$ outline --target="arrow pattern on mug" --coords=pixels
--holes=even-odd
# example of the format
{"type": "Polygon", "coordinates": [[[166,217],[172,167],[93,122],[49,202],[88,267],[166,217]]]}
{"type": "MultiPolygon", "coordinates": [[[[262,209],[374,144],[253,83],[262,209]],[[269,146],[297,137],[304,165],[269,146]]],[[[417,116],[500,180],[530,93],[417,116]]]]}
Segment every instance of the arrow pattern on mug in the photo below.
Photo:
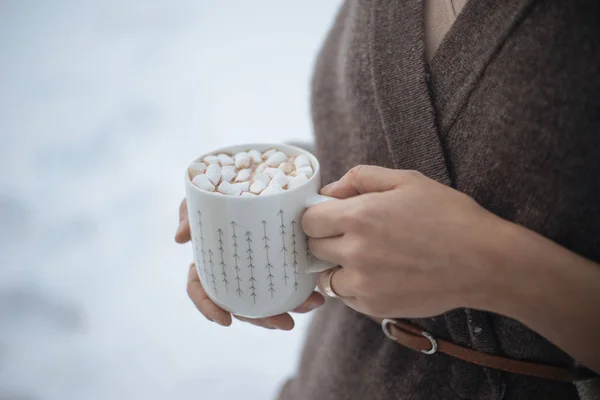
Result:
{"type": "Polygon", "coordinates": [[[273,267],[270,262],[269,251],[270,246],[268,244],[269,240],[266,230],[267,222],[263,220],[262,222],[264,234],[263,238],[264,244],[264,248],[266,255],[266,260],[267,262],[266,267],[268,270],[268,274],[267,278],[269,281],[268,289],[271,295],[272,299],[275,291],[275,287],[273,282],[274,277],[272,273],[272,269],[273,267]]]}
{"type": "MultiPolygon", "coordinates": [[[[216,229],[217,239],[214,245],[218,253],[222,288],[227,292],[231,276],[235,276],[234,293],[241,299],[256,304],[261,297],[256,272],[254,239],[252,230],[241,230],[236,221],[229,221],[231,236],[227,236],[222,228],[216,229]],[[246,260],[244,272],[240,263],[240,246],[238,232],[244,232],[246,260]],[[247,277],[247,293],[242,284],[247,277]]],[[[277,282],[280,277],[286,287],[290,283],[295,290],[299,290],[299,270],[301,252],[306,258],[306,262],[310,263],[313,259],[308,244],[308,238],[305,238],[305,244],[301,241],[304,236],[298,229],[298,221],[293,220],[286,224],[285,211],[281,209],[277,213],[279,221],[277,232],[281,239],[280,253],[282,253],[283,259],[280,264],[281,270],[273,265],[271,241],[269,234],[269,224],[266,220],[261,221],[262,229],[262,234],[261,238],[266,272],[265,278],[267,282],[266,289],[268,295],[262,298],[274,298],[277,291],[277,282]]],[[[215,274],[215,253],[205,242],[204,225],[202,212],[198,210],[199,237],[194,236],[194,243],[198,260],[204,266],[201,270],[203,281],[209,284],[215,297],[219,297],[219,286],[215,274]]]]}
{"type": "Polygon", "coordinates": [[[241,280],[239,275],[240,269],[238,265],[239,261],[238,249],[237,238],[235,229],[237,225],[234,220],[230,222],[233,232],[232,236],[233,246],[233,251],[234,269],[236,273],[236,277],[237,287],[236,291],[240,299],[243,292],[240,286],[241,280]]]}
{"type": "Polygon", "coordinates": [[[286,234],[284,220],[283,221],[284,215],[284,211],[280,210],[278,214],[280,216],[281,222],[280,229],[280,233],[282,241],[282,245],[281,252],[283,252],[283,262],[282,267],[284,272],[284,276],[283,279],[285,283],[285,286],[287,286],[288,280],[289,278],[287,274],[287,266],[288,268],[287,259],[287,248],[285,244],[285,240],[286,234]]]}
{"type": "Polygon", "coordinates": [[[297,279],[298,277],[297,266],[298,264],[297,259],[298,253],[296,250],[296,236],[295,231],[296,221],[292,221],[291,223],[292,227],[292,250],[293,258],[294,278],[294,287],[296,291],[298,288],[298,283],[297,279]]]}
{"type": "Polygon", "coordinates": [[[218,248],[220,252],[220,261],[222,280],[224,284],[226,292],[228,292],[228,286],[229,282],[227,279],[227,274],[226,270],[227,266],[224,260],[224,253],[223,242],[222,237],[223,233],[222,229],[219,228],[217,231],[219,238],[218,242],[219,246],[218,248]]]}
{"type": "Polygon", "coordinates": [[[251,291],[250,296],[252,296],[254,304],[256,304],[256,286],[255,288],[256,280],[254,277],[254,270],[255,266],[253,264],[252,236],[252,234],[250,231],[246,231],[246,241],[248,244],[247,256],[248,262],[248,269],[250,270],[249,287],[251,291]]]}

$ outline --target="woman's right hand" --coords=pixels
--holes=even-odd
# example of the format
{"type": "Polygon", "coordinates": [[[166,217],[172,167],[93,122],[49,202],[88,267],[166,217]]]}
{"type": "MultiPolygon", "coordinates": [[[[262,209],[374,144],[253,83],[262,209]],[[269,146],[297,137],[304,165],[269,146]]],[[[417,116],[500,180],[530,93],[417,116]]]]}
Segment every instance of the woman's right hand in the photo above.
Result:
{"type": "MultiPolygon", "coordinates": [[[[215,304],[208,296],[203,288],[198,276],[194,263],[192,263],[189,268],[187,292],[197,309],[209,320],[218,323],[223,326],[229,326],[232,322],[232,315],[215,304]]],[[[278,315],[266,318],[256,319],[247,318],[233,315],[236,319],[269,329],[274,329],[291,330],[294,326],[294,321],[288,312],[278,315]]],[[[180,244],[187,243],[191,239],[186,200],[183,200],[179,209],[179,225],[175,237],[175,241],[180,244]]],[[[296,313],[305,313],[315,309],[324,304],[324,297],[319,293],[315,291],[311,295],[305,302],[293,311],[296,313]]]]}

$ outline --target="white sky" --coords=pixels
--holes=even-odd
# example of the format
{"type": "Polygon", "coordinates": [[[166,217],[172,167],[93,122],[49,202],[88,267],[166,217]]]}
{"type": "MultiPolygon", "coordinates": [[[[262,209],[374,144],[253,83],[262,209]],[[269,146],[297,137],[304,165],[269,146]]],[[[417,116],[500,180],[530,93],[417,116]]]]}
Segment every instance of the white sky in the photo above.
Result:
{"type": "Polygon", "coordinates": [[[186,297],[185,280],[192,249],[175,245],[172,238],[177,220],[177,206],[183,195],[182,172],[189,160],[210,149],[243,141],[278,141],[310,138],[309,83],[314,58],[340,2],[336,0],[285,1],[271,0],[180,0],[126,1],[56,0],[50,1],[0,0],[0,275],[0,400],[240,399],[268,399],[295,367],[307,319],[301,319],[293,333],[273,332],[239,324],[225,330],[204,321],[186,297]]]}

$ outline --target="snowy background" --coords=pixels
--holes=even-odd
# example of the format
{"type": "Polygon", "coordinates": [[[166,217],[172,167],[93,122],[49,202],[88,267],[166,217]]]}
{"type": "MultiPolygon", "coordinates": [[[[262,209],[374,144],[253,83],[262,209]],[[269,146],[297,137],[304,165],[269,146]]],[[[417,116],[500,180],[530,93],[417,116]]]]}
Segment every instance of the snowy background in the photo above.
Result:
{"type": "Polygon", "coordinates": [[[294,333],[267,331],[237,323],[227,330],[204,321],[185,295],[185,280],[192,249],[173,243],[178,204],[183,196],[181,173],[190,159],[213,148],[245,141],[279,141],[310,138],[309,80],[316,53],[340,2],[336,0],[285,1],[275,0],[154,0],[150,1],[86,0],[0,0],[0,400],[46,400],[195,399],[210,400],[271,399],[283,379],[294,371],[308,319],[300,318],[294,333]]]}

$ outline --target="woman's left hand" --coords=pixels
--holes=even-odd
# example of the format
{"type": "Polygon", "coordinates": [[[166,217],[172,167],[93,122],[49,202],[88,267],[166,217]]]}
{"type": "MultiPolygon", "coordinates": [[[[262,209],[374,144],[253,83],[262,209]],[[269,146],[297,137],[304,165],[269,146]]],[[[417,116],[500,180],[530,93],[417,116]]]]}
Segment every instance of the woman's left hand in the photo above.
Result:
{"type": "MultiPolygon", "coordinates": [[[[325,202],[309,209],[302,219],[303,229],[310,238],[310,249],[316,257],[342,266],[331,276],[331,286],[346,304],[360,312],[379,317],[425,317],[440,314],[454,308],[471,306],[472,300],[486,292],[485,284],[491,282],[494,271],[490,267],[488,249],[492,231],[503,222],[482,208],[470,197],[414,171],[395,170],[371,166],[360,166],[352,169],[340,180],[322,189],[321,193],[343,200],[325,202]]],[[[322,290],[326,273],[321,273],[320,285],[322,290]]]]}

